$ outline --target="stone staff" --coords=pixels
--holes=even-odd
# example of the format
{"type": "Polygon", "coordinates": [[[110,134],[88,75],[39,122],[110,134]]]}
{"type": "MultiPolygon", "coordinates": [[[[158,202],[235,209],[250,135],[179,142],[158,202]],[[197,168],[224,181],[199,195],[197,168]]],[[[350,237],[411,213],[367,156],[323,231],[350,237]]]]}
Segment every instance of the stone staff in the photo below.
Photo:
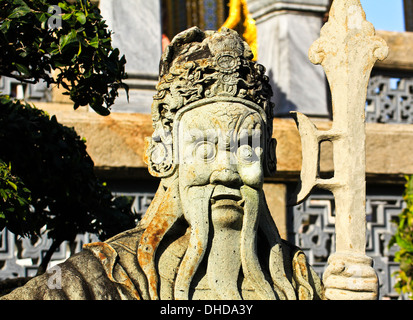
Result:
{"type": "MultiPolygon", "coordinates": [[[[335,287],[332,281],[339,281],[337,277],[325,278],[340,272],[346,272],[352,268],[356,277],[362,279],[365,273],[372,273],[371,259],[365,255],[366,239],[365,182],[365,105],[368,83],[372,69],[376,61],[385,59],[388,54],[388,48],[384,40],[376,36],[373,25],[368,22],[359,0],[335,0],[332,5],[328,21],[322,29],[320,38],[314,42],[309,51],[309,58],[312,63],[322,65],[327,76],[331,91],[333,110],[333,124],[329,131],[319,131],[310,120],[301,113],[293,112],[301,138],[303,159],[300,183],[291,201],[296,204],[304,201],[314,187],[330,190],[334,194],[336,209],[336,253],[329,257],[329,265],[324,275],[326,286],[326,297],[333,299],[345,298],[345,296],[338,297],[334,295],[334,290],[329,290],[329,286],[335,287]],[[322,179],[318,177],[320,143],[324,141],[331,141],[334,149],[334,177],[330,179],[322,179]]],[[[359,281],[356,289],[363,291],[364,281],[359,281]]],[[[349,287],[353,286],[350,278],[349,287]]]]}

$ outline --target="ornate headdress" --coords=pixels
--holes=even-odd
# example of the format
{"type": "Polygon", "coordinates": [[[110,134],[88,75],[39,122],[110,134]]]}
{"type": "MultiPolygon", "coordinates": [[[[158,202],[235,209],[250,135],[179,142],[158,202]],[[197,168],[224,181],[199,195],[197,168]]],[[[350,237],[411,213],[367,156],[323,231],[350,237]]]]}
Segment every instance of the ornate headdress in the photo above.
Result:
{"type": "Polygon", "coordinates": [[[235,31],[224,28],[219,32],[201,30],[197,27],[193,27],[177,35],[163,53],[160,64],[160,79],[152,106],[152,117],[155,133],[147,141],[146,161],[152,175],[159,177],[166,177],[171,175],[174,171],[175,166],[173,162],[173,139],[172,135],[176,115],[194,107],[217,101],[230,101],[243,103],[259,112],[266,124],[264,149],[266,153],[264,164],[264,170],[267,175],[274,174],[276,165],[275,154],[275,140],[271,138],[272,134],[273,105],[270,101],[272,94],[271,88],[263,66],[252,61],[253,55],[247,43],[243,41],[235,31]]]}

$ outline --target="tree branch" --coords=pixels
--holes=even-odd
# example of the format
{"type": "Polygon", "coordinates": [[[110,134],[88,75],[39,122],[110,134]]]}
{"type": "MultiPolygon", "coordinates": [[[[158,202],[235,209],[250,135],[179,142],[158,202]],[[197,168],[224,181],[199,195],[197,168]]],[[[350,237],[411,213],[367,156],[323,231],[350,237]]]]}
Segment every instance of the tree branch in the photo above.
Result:
{"type": "Polygon", "coordinates": [[[1,76],[10,77],[8,78],[13,78],[22,82],[32,84],[36,84],[38,81],[34,79],[23,77],[25,76],[15,75],[17,74],[6,73],[0,72],[1,76]]]}

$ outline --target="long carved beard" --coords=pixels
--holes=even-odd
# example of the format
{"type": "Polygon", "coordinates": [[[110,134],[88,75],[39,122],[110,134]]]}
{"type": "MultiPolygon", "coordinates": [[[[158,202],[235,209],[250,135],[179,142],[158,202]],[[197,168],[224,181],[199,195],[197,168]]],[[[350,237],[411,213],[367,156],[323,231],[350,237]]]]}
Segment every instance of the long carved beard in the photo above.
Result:
{"type": "Polygon", "coordinates": [[[242,221],[240,227],[224,228],[217,223],[211,223],[211,213],[210,200],[214,186],[192,187],[185,192],[181,192],[181,199],[183,203],[184,215],[191,227],[191,234],[188,248],[179,269],[175,285],[175,299],[180,300],[189,299],[189,291],[191,282],[206,252],[209,251],[207,266],[207,275],[210,288],[219,299],[241,299],[240,289],[238,287],[238,279],[241,269],[245,277],[253,285],[257,295],[261,299],[275,299],[276,295],[272,286],[266,279],[257,256],[257,231],[259,223],[259,212],[261,197],[259,191],[244,185],[241,189],[241,194],[245,200],[242,221]],[[209,240],[213,233],[214,238],[209,240]],[[206,247],[211,244],[210,248],[206,247]]]}
{"type": "Polygon", "coordinates": [[[176,279],[174,295],[176,300],[189,300],[189,291],[192,280],[205,254],[208,245],[209,223],[209,212],[210,200],[213,190],[212,184],[207,186],[193,187],[181,193],[181,199],[183,207],[184,215],[190,226],[191,230],[188,248],[184,256],[179,268],[176,279]]]}
{"type": "Polygon", "coordinates": [[[242,199],[238,202],[228,199],[215,201],[211,207],[210,219],[212,223],[209,232],[209,242],[210,244],[206,272],[209,286],[214,294],[214,299],[231,300],[240,300],[241,297],[238,286],[238,282],[241,266],[241,256],[240,251],[243,214],[242,199]]]}
{"type": "Polygon", "coordinates": [[[257,252],[257,232],[259,224],[260,212],[260,191],[254,189],[244,185],[241,188],[241,193],[245,200],[243,225],[241,233],[241,258],[243,271],[245,278],[249,279],[253,285],[257,294],[259,295],[261,299],[270,300],[275,299],[274,291],[270,283],[266,280],[258,259],[257,252]]]}
{"type": "MultiPolygon", "coordinates": [[[[241,193],[245,201],[241,228],[238,241],[228,241],[229,246],[233,246],[234,253],[232,257],[233,264],[230,272],[226,272],[228,279],[224,278],[225,273],[220,268],[220,256],[210,250],[208,265],[209,263],[211,273],[208,277],[208,281],[212,290],[220,299],[241,299],[240,293],[236,285],[241,267],[245,278],[253,285],[260,299],[295,299],[295,292],[291,284],[285,275],[283,264],[283,255],[280,237],[267,207],[263,192],[244,185],[241,189],[241,193]],[[258,226],[263,231],[271,248],[269,260],[270,274],[273,286],[266,280],[257,255],[257,232],[258,226]]],[[[189,299],[190,286],[193,278],[208,249],[208,243],[212,228],[210,221],[210,201],[214,186],[193,187],[195,197],[188,198],[188,194],[180,194],[176,179],[165,192],[159,192],[164,190],[162,184],[152,207],[147,212],[148,216],[141,221],[145,231],[140,241],[137,254],[139,263],[147,278],[148,283],[149,299],[159,299],[158,288],[159,280],[155,265],[155,253],[164,236],[182,214],[190,225],[190,237],[188,247],[177,272],[174,288],[174,299],[183,300],[189,299]]]]}

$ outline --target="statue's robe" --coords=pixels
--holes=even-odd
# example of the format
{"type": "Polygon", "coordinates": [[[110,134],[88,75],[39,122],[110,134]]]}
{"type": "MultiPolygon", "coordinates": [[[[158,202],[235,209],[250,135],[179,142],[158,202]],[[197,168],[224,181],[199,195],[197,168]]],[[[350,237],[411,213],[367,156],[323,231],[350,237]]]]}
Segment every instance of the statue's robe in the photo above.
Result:
{"type": "MultiPolygon", "coordinates": [[[[105,242],[98,242],[85,245],[83,251],[74,255],[64,262],[53,268],[53,271],[34,278],[22,287],[16,289],[1,299],[20,300],[64,300],[68,299],[79,300],[143,300],[150,299],[146,277],[138,263],[137,252],[139,241],[144,230],[139,227],[126,231],[105,242]]],[[[285,241],[282,241],[285,275],[292,284],[298,299],[322,299],[323,288],[319,278],[308,264],[304,254],[301,250],[285,241]]],[[[176,240],[170,241],[166,240],[158,249],[159,255],[157,263],[159,278],[159,293],[160,299],[173,299],[174,281],[178,269],[188,245],[189,234],[187,233],[176,240]]],[[[254,298],[253,290],[251,284],[242,283],[242,295],[244,299],[254,298]]],[[[202,287],[207,281],[197,280],[195,275],[194,284],[198,290],[209,290],[202,287]]],[[[264,263],[262,268],[269,268],[264,263]]],[[[191,288],[193,293],[196,288],[191,288]]]]}

